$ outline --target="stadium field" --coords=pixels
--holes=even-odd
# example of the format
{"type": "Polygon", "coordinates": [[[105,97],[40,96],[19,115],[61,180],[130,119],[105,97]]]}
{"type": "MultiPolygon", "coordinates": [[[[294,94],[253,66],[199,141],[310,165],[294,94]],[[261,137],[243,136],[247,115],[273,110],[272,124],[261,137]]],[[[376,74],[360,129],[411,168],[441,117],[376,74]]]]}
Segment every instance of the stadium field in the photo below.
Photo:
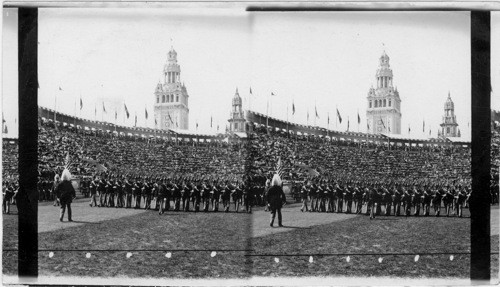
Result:
{"type": "MultiPolygon", "coordinates": [[[[256,276],[346,276],[350,277],[391,276],[418,278],[468,278],[470,265],[470,222],[468,210],[464,211],[466,218],[447,217],[407,217],[381,216],[371,221],[368,216],[331,213],[301,213],[299,204],[288,204],[283,210],[283,228],[269,227],[268,222],[269,213],[257,207],[252,214],[240,213],[167,212],[161,216],[155,211],[108,208],[89,208],[87,200],[79,199],[73,204],[73,222],[58,222],[59,209],[48,203],[39,204],[39,272],[41,276],[188,278],[246,278],[256,276]]],[[[3,216],[4,232],[3,273],[14,276],[17,272],[17,211],[14,205],[12,214],[3,216]]],[[[492,208],[492,253],[492,278],[498,278],[498,205],[492,208]]]]}

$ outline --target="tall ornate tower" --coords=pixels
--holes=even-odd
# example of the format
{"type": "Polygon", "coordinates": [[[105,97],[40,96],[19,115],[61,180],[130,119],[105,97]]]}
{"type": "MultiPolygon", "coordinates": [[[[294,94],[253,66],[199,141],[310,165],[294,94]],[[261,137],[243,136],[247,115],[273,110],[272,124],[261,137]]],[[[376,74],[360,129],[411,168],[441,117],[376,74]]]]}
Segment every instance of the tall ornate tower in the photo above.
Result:
{"type": "Polygon", "coordinates": [[[448,97],[444,105],[444,110],[445,112],[443,117],[442,118],[442,122],[440,125],[442,129],[440,134],[444,137],[460,137],[459,131],[458,133],[457,131],[458,125],[456,121],[456,117],[454,113],[454,104],[452,100],[451,99],[450,93],[448,93],[448,97]]]}
{"type": "Polygon", "coordinates": [[[177,61],[177,53],[172,47],[168,54],[168,58],[163,71],[163,81],[160,81],[157,85],[154,93],[155,97],[154,114],[157,124],[156,128],[165,130],[170,129],[188,129],[189,125],[189,120],[188,95],[186,87],[180,80],[180,67],[177,61]]]}
{"type": "Polygon", "coordinates": [[[242,109],[242,100],[240,96],[239,95],[238,90],[236,87],[236,91],[234,96],[232,100],[232,108],[230,114],[230,118],[228,119],[229,123],[229,131],[234,132],[245,132],[245,122],[244,113],[242,109]]]}
{"type": "Polygon", "coordinates": [[[377,87],[375,90],[372,86],[369,90],[367,98],[368,102],[367,114],[367,121],[368,133],[378,133],[401,134],[401,113],[400,106],[401,102],[397,88],[393,88],[393,74],[389,64],[389,58],[384,51],[380,59],[379,67],[376,74],[377,87]]]}

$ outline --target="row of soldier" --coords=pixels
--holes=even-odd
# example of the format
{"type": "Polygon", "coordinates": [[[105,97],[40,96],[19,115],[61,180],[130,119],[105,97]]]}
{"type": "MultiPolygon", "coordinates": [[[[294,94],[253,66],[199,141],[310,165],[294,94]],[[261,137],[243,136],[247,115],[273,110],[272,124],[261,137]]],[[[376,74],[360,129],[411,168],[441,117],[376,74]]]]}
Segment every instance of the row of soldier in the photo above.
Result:
{"type": "Polygon", "coordinates": [[[254,204],[258,202],[257,198],[258,188],[244,188],[243,183],[237,180],[189,180],[180,178],[176,179],[141,177],[132,178],[111,176],[112,177],[98,176],[87,183],[82,183],[82,192],[91,194],[89,206],[144,209],[153,209],[158,210],[160,215],[169,210],[180,211],[216,211],[222,210],[228,213],[231,209],[237,212],[241,209],[250,213],[254,204]]]}
{"type": "Polygon", "coordinates": [[[408,216],[412,214],[413,209],[413,216],[429,216],[432,207],[435,216],[440,216],[442,207],[444,207],[445,215],[449,216],[454,211],[455,215],[462,217],[462,210],[467,204],[471,189],[461,185],[424,185],[395,183],[391,184],[375,183],[369,184],[357,182],[350,182],[343,184],[321,179],[318,183],[309,181],[299,188],[302,204],[301,211],[322,212],[353,213],[370,215],[370,219],[381,214],[398,216],[403,215],[408,216]]]}

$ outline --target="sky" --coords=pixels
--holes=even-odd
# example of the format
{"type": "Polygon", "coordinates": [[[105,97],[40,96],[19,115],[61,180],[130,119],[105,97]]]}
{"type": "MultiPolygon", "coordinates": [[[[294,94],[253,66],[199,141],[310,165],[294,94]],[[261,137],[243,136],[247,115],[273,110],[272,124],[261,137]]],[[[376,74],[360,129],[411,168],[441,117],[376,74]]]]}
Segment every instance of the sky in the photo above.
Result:
{"type": "MultiPolygon", "coordinates": [[[[309,123],[345,132],[349,117],[351,130],[358,131],[357,114],[361,117],[360,132],[366,131],[367,92],[372,85],[376,86],[375,75],[382,52],[387,52],[401,99],[402,120],[401,133],[406,136],[411,125],[411,136],[428,136],[429,128],[434,138],[444,113],[444,104],[449,92],[455,104],[455,112],[462,135],[470,137],[470,20],[468,12],[305,12],[271,13],[248,12],[229,6],[200,10],[177,7],[170,9],[93,9],[55,8],[39,9],[39,105],[86,118],[115,122],[114,111],[118,113],[117,124],[133,125],[136,112],[139,126],[154,127],[153,109],[155,88],[162,75],[168,52],[172,46],[177,52],[183,81],[189,94],[190,129],[195,130],[198,122],[200,131],[210,131],[210,119],[225,128],[231,107],[231,101],[237,87],[246,108],[285,120],[307,124],[307,111],[311,114],[309,123]],[[342,124],[336,124],[335,115],[337,107],[343,118],[342,124]],[[132,114],[128,120],[124,117],[123,102],[132,114]],[[320,116],[316,120],[313,115],[315,106],[320,116]],[[147,122],[143,114],[146,108],[150,116],[147,122]],[[297,110],[292,117],[292,102],[297,110]],[[78,107],[81,96],[84,108],[78,107]],[[103,102],[108,113],[102,112],[103,102]],[[251,86],[254,95],[248,94],[251,86]],[[421,131],[424,120],[426,129],[421,131]]],[[[11,133],[18,110],[6,108],[17,105],[17,15],[15,10],[3,9],[3,112],[11,133]]],[[[499,44],[500,15],[492,13],[492,107],[500,110],[500,102],[494,94],[500,78],[500,58],[495,52],[499,44]]]]}

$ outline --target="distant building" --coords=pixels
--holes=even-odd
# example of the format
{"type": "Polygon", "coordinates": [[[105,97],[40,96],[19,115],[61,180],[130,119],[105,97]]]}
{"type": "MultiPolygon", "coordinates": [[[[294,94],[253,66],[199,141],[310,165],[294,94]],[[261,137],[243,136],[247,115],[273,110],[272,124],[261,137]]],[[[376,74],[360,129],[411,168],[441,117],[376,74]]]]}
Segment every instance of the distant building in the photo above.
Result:
{"type": "Polygon", "coordinates": [[[367,132],[374,134],[380,133],[397,134],[401,134],[401,100],[397,88],[393,88],[393,74],[389,64],[389,58],[384,51],[380,59],[379,67],[376,74],[377,88],[370,87],[367,98],[368,106],[366,114],[367,118],[367,132]]]}
{"type": "Polygon", "coordinates": [[[444,137],[461,137],[459,128],[458,130],[458,125],[456,121],[456,117],[454,113],[454,104],[452,100],[451,99],[450,93],[448,93],[448,97],[444,105],[444,115],[442,118],[442,123],[440,124],[441,128],[440,135],[444,137]]]}
{"type": "Polygon", "coordinates": [[[154,114],[157,124],[156,128],[164,130],[171,129],[189,129],[189,110],[187,89],[180,79],[180,67],[177,61],[177,53],[172,47],[168,54],[168,58],[163,71],[163,81],[160,81],[157,85],[154,93],[155,97],[154,114]]]}
{"type": "Polygon", "coordinates": [[[242,100],[238,92],[237,88],[234,96],[232,100],[232,108],[230,113],[229,124],[229,131],[232,132],[246,132],[245,123],[244,113],[242,107],[242,100]]]}

